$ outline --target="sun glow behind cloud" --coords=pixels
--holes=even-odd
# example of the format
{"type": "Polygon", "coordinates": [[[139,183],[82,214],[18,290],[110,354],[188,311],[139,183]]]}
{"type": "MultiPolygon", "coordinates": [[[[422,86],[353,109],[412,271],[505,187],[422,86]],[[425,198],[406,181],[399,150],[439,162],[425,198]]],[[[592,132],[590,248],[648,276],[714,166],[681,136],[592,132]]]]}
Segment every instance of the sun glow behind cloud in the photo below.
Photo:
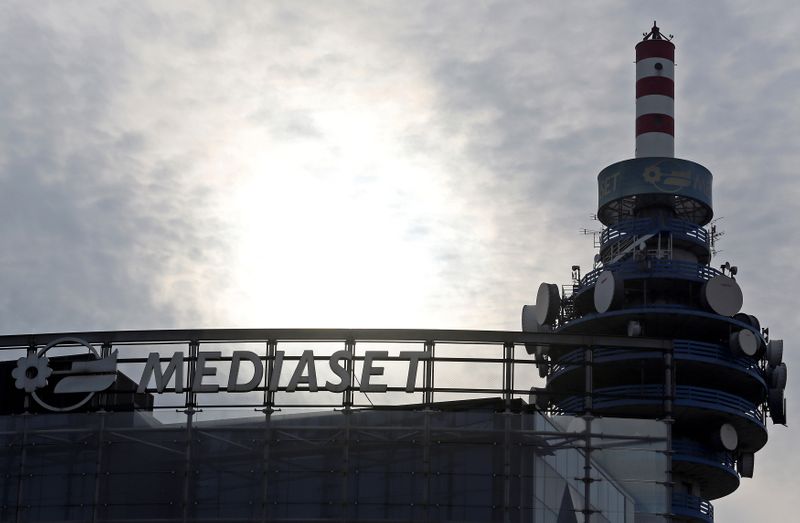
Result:
{"type": "Polygon", "coordinates": [[[417,115],[416,108],[387,104],[375,106],[367,93],[352,93],[342,109],[317,109],[303,114],[308,133],[291,141],[268,136],[261,128],[247,130],[235,140],[242,171],[230,202],[235,234],[234,271],[236,295],[232,297],[237,322],[267,326],[401,326],[416,316],[425,289],[438,285],[437,275],[426,250],[430,247],[424,225],[447,211],[446,190],[435,162],[419,159],[403,149],[402,131],[409,123],[406,115],[417,115]]]}

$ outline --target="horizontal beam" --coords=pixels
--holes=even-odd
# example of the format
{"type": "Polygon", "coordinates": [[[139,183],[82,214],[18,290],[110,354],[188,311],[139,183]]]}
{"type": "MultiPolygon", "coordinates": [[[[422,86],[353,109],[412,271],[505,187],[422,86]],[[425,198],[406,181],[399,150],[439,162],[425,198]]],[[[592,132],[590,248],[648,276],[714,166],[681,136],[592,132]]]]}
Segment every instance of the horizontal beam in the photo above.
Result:
{"type": "Polygon", "coordinates": [[[537,333],[509,331],[415,329],[188,329],[177,330],[96,331],[7,335],[0,336],[0,350],[44,345],[65,337],[78,338],[92,344],[173,344],[195,342],[204,343],[235,342],[298,341],[334,342],[350,340],[364,342],[418,342],[500,344],[508,343],[582,347],[587,346],[607,346],[662,350],[671,350],[672,340],[665,339],[578,335],[553,333],[537,333]]]}

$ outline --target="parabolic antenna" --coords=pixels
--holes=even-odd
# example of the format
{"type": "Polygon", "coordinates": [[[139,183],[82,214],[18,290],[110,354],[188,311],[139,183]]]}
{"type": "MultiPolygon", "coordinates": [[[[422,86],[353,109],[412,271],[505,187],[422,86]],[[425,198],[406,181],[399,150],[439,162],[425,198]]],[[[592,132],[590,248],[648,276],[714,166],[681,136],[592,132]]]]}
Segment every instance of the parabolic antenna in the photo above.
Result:
{"type": "Polygon", "coordinates": [[[619,303],[622,294],[621,283],[614,275],[612,271],[603,271],[598,277],[594,290],[594,306],[598,313],[603,313],[619,303]]]}
{"type": "Polygon", "coordinates": [[[734,451],[738,445],[738,434],[734,426],[728,423],[725,423],[720,426],[718,437],[722,447],[729,451],[734,451]]]}
{"type": "Polygon", "coordinates": [[[534,350],[535,358],[536,358],[539,376],[542,378],[546,377],[549,371],[549,366],[544,360],[544,356],[549,352],[549,347],[541,345],[537,345],[534,350]]]}
{"type": "MultiPolygon", "coordinates": [[[[523,332],[530,332],[534,333],[541,332],[550,332],[551,330],[548,326],[540,325],[536,317],[536,305],[524,305],[522,311],[522,328],[523,332]]],[[[547,373],[549,369],[547,364],[541,364],[543,357],[549,350],[548,346],[526,343],[525,347],[528,354],[535,354],[540,377],[546,377],[547,373]]]]}
{"type": "Polygon", "coordinates": [[[537,408],[541,410],[545,410],[549,407],[550,399],[550,394],[544,388],[532,387],[529,398],[529,403],[536,405],[537,408]]]}
{"type": "Polygon", "coordinates": [[[561,305],[561,301],[558,286],[554,284],[541,283],[537,293],[537,301],[535,307],[535,318],[539,325],[551,325],[557,317],[561,305]]]}
{"type": "Polygon", "coordinates": [[[784,389],[772,388],[768,390],[768,405],[773,422],[777,424],[786,424],[785,400],[784,397],[784,389]]]}
{"type": "Polygon", "coordinates": [[[767,347],[766,354],[767,361],[769,365],[773,367],[778,365],[781,363],[783,354],[783,340],[770,340],[767,347]]]}
{"type": "Polygon", "coordinates": [[[741,289],[734,279],[721,275],[716,275],[705,283],[702,290],[702,296],[705,303],[713,312],[725,316],[733,316],[741,309],[743,302],[743,295],[741,289]]]}
{"type": "Polygon", "coordinates": [[[522,309],[522,332],[539,332],[539,328],[540,326],[536,318],[536,305],[524,305],[522,309]]]}
{"type": "Polygon", "coordinates": [[[742,477],[752,478],[754,473],[754,453],[742,453],[737,460],[737,470],[742,477]]]}
{"type": "Polygon", "coordinates": [[[755,335],[748,329],[742,329],[742,330],[732,333],[730,337],[730,348],[733,354],[736,355],[754,356],[758,350],[759,346],[759,343],[755,335]]]}
{"type": "Polygon", "coordinates": [[[768,370],[769,384],[770,388],[781,389],[785,389],[788,375],[787,368],[785,363],[781,363],[774,367],[770,367],[768,370]]]}
{"type": "Polygon", "coordinates": [[[756,331],[760,331],[760,322],[755,316],[739,312],[732,317],[736,320],[749,325],[753,327],[756,331]]]}

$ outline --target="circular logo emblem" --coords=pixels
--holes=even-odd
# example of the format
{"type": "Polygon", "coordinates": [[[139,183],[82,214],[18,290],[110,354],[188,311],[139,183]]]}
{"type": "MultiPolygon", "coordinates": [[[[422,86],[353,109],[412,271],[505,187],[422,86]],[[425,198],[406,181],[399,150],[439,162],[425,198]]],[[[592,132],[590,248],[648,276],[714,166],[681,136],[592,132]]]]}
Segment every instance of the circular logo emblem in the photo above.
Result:
{"type": "Polygon", "coordinates": [[[645,182],[651,185],[661,192],[670,193],[676,193],[691,186],[692,182],[692,176],[690,171],[681,171],[670,168],[670,161],[661,161],[649,166],[645,168],[642,176],[645,182]]]}
{"type": "Polygon", "coordinates": [[[51,342],[37,352],[32,351],[24,357],[19,358],[11,376],[15,379],[15,387],[28,393],[41,407],[54,412],[68,412],[79,408],[87,403],[95,394],[110,387],[116,381],[117,351],[103,358],[91,344],[79,338],[65,337],[51,342]],[[67,345],[85,347],[89,353],[85,356],[78,356],[56,360],[47,357],[48,352],[58,346],[67,345]]]}

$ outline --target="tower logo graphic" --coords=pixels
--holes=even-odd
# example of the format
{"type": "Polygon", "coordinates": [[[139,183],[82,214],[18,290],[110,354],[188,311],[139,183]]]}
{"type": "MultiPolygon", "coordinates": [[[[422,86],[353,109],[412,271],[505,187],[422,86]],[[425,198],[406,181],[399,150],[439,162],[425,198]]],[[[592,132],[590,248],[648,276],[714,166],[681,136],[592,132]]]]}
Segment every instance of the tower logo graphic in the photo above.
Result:
{"type": "Polygon", "coordinates": [[[31,396],[39,405],[48,410],[56,412],[66,412],[74,410],[86,404],[96,393],[108,389],[116,380],[118,350],[103,358],[92,345],[84,340],[72,337],[64,337],[50,343],[38,351],[31,351],[25,356],[18,359],[17,365],[12,372],[16,388],[23,390],[31,396]],[[87,349],[89,358],[58,362],[58,366],[47,357],[48,352],[60,345],[81,346],[87,349]],[[67,367],[61,370],[64,363],[67,367]]]}
{"type": "Polygon", "coordinates": [[[643,176],[644,181],[662,192],[671,193],[676,193],[692,185],[692,176],[690,171],[680,171],[671,169],[668,161],[661,161],[645,168],[643,176]]]}

